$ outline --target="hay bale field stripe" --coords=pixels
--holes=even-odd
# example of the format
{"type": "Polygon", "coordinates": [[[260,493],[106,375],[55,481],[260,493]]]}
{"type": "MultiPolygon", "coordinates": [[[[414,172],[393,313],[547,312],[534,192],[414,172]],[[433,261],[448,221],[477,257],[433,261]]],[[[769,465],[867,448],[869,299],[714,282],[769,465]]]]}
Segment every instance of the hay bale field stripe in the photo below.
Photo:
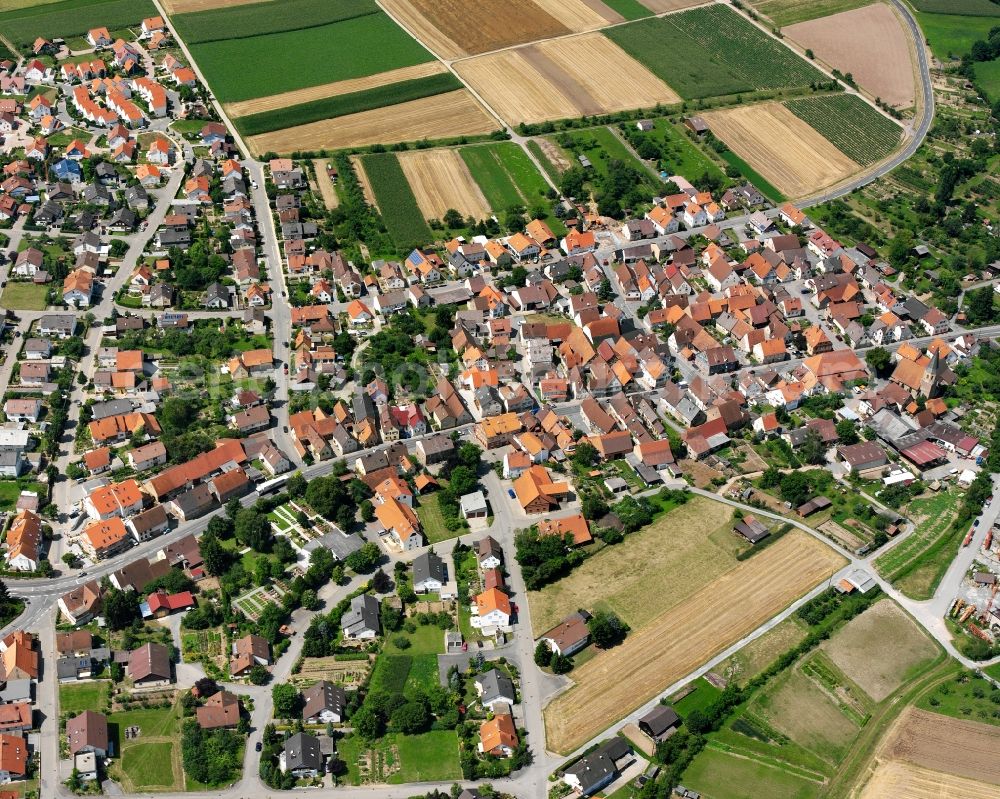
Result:
{"type": "Polygon", "coordinates": [[[380,153],[364,156],[361,161],[389,234],[400,249],[409,249],[425,244],[433,239],[433,235],[425,220],[397,157],[394,153],[380,153]]]}
{"type": "Polygon", "coordinates": [[[864,166],[878,162],[890,155],[899,145],[902,138],[902,129],[896,123],[882,115],[857,96],[845,94],[813,97],[787,101],[783,105],[804,121],[851,159],[864,166]]]}
{"type": "Polygon", "coordinates": [[[402,142],[452,139],[462,136],[473,136],[491,133],[500,127],[495,118],[488,114],[467,89],[463,89],[391,106],[298,126],[251,137],[248,143],[252,151],[257,154],[269,152],[286,153],[305,150],[336,150],[375,144],[387,145],[402,142]]]}
{"type": "Polygon", "coordinates": [[[391,84],[427,77],[445,72],[447,68],[439,61],[429,61],[424,63],[352,79],[344,80],[235,103],[226,104],[225,108],[230,118],[249,116],[339,95],[374,89],[391,84]]]}
{"type": "Polygon", "coordinates": [[[373,90],[366,90],[333,96],[275,110],[237,118],[234,123],[244,135],[252,136],[293,127],[400,104],[461,89],[463,85],[450,73],[444,73],[386,85],[373,90]]]}
{"type": "Polygon", "coordinates": [[[399,163],[415,195],[418,205],[426,219],[441,219],[449,209],[457,210],[465,217],[481,220],[490,216],[491,208],[459,152],[453,149],[411,151],[398,154],[399,163]]]}

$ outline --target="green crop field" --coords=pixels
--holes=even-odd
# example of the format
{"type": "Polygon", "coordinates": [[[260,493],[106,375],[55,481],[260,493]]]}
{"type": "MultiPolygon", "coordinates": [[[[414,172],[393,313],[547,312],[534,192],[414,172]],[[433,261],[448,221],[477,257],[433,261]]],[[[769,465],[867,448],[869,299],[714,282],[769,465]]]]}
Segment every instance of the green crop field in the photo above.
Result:
{"type": "Polygon", "coordinates": [[[786,107],[820,133],[846,155],[865,167],[881,160],[893,152],[900,143],[902,132],[900,126],[878,112],[856,95],[839,94],[819,96],[787,101],[786,107]]]}
{"type": "Polygon", "coordinates": [[[781,28],[801,22],[826,16],[860,7],[869,4],[870,0],[753,0],[753,6],[761,14],[767,17],[776,25],[781,28]]]}
{"type": "Polygon", "coordinates": [[[474,179],[483,192],[492,209],[496,212],[502,212],[514,205],[523,205],[527,207],[544,199],[549,187],[534,165],[520,147],[509,142],[464,147],[460,152],[474,179]]]}
{"type": "Polygon", "coordinates": [[[955,15],[984,16],[1000,17],[1000,6],[990,0],[911,0],[911,4],[919,11],[923,12],[955,15]]]}
{"type": "Polygon", "coordinates": [[[969,52],[975,40],[985,40],[991,28],[998,24],[996,17],[982,17],[918,12],[916,16],[927,42],[936,58],[946,61],[953,58],[958,58],[969,52]]]}
{"type": "Polygon", "coordinates": [[[627,20],[633,20],[640,19],[651,16],[652,12],[637,0],[604,0],[606,5],[623,16],[627,20]]]}
{"type": "Polygon", "coordinates": [[[36,37],[63,38],[84,33],[91,28],[101,26],[112,30],[124,28],[139,23],[143,18],[156,15],[156,8],[150,0],[60,0],[62,1],[27,7],[0,13],[0,33],[14,45],[28,54],[36,37]]]}
{"type": "Polygon", "coordinates": [[[1000,100],[1000,59],[987,62],[976,63],[974,68],[975,72],[975,82],[986,95],[990,102],[994,103],[1000,100]]]}
{"type": "Polygon", "coordinates": [[[603,33],[675,89],[686,100],[751,91],[807,86],[822,77],[821,73],[782,44],[769,37],[735,12],[721,5],[712,5],[660,18],[652,18],[608,29],[603,33]]]}
{"type": "Polygon", "coordinates": [[[415,197],[395,154],[381,153],[363,156],[362,163],[374,193],[382,218],[391,237],[400,249],[409,249],[429,243],[434,238],[417,204],[415,197]]]}
{"type": "Polygon", "coordinates": [[[744,178],[751,183],[762,193],[772,201],[780,203],[787,199],[783,193],[775,187],[741,158],[732,151],[728,150],[720,155],[730,165],[738,169],[744,178]]]}
{"type": "Polygon", "coordinates": [[[284,0],[280,3],[266,2],[218,8],[173,16],[172,21],[178,34],[187,45],[230,39],[245,38],[323,25],[380,12],[374,0],[339,0],[335,4],[325,0],[284,0]]]}
{"type": "Polygon", "coordinates": [[[190,49],[218,98],[225,102],[237,102],[347,79],[362,77],[431,60],[430,54],[382,12],[313,27],[245,38],[210,42],[194,45],[190,49]]]}
{"type": "Polygon", "coordinates": [[[449,72],[398,82],[373,89],[339,95],[238,118],[236,124],[245,135],[254,135],[375,109],[436,95],[462,88],[462,84],[449,72]]]}

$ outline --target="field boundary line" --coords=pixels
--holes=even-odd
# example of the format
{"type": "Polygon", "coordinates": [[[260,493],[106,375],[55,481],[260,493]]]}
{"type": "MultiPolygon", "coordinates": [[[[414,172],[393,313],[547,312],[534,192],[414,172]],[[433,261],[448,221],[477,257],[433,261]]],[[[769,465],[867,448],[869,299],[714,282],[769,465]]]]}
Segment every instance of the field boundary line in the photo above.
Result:
{"type": "Polygon", "coordinates": [[[769,758],[724,744],[715,741],[711,741],[706,744],[706,748],[734,757],[756,763],[806,780],[824,785],[828,783],[828,778],[824,776],[783,761],[781,765],[769,758]]]}

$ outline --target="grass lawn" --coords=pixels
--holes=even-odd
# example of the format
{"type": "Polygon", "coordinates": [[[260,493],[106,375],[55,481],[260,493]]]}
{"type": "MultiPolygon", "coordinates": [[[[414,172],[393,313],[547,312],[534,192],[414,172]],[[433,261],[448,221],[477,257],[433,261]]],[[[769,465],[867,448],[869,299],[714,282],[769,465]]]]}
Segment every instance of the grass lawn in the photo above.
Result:
{"type": "Polygon", "coordinates": [[[404,695],[409,696],[426,692],[427,688],[439,683],[437,655],[426,654],[414,657],[410,668],[404,688],[404,695]]]}
{"type": "Polygon", "coordinates": [[[338,741],[337,746],[340,757],[348,764],[347,782],[353,785],[362,784],[357,761],[371,748],[375,753],[371,775],[367,778],[368,782],[397,784],[422,781],[450,781],[462,778],[458,757],[458,735],[452,730],[440,730],[412,736],[390,734],[370,746],[358,736],[350,735],[338,741]]]}
{"type": "Polygon", "coordinates": [[[412,736],[393,736],[393,741],[399,750],[400,770],[387,779],[390,784],[433,781],[444,781],[461,779],[461,771],[458,758],[458,740],[455,730],[440,730],[412,736]]]}
{"type": "Polygon", "coordinates": [[[435,625],[418,625],[413,634],[401,630],[388,636],[386,643],[383,649],[383,654],[403,654],[411,656],[444,654],[444,631],[435,625]],[[395,645],[395,639],[404,637],[411,642],[410,648],[401,649],[395,645]]]}
{"type": "Polygon", "coordinates": [[[725,173],[712,159],[698,148],[676,124],[667,119],[655,119],[653,130],[639,135],[652,136],[665,144],[668,152],[672,156],[667,165],[667,172],[684,176],[695,182],[701,175],[707,174],[725,181],[725,173]]]}
{"type": "Polygon", "coordinates": [[[127,746],[122,752],[120,768],[131,780],[135,788],[175,787],[173,755],[174,744],[169,742],[145,743],[140,742],[127,746]]]}
{"type": "Polygon", "coordinates": [[[429,544],[432,544],[459,536],[464,531],[460,530],[450,531],[447,527],[439,503],[439,496],[436,492],[419,497],[419,504],[415,509],[424,534],[429,544]]]}
{"type": "Polygon", "coordinates": [[[191,50],[218,98],[225,102],[235,102],[368,75],[425,62],[431,59],[430,54],[385,14],[377,13],[319,26],[239,39],[224,40],[192,45],[191,50]],[[311,57],[303,62],[302,53],[309,53],[311,57]],[[267,58],[261,58],[261,52],[267,52],[267,58]]]}
{"type": "Polygon", "coordinates": [[[917,12],[915,16],[934,55],[945,62],[952,58],[958,58],[970,51],[972,44],[977,40],[985,40],[991,28],[997,24],[997,17],[981,17],[917,12]]]}
{"type": "Polygon", "coordinates": [[[694,690],[675,703],[671,703],[676,712],[683,718],[693,710],[697,709],[703,711],[721,695],[722,691],[702,677],[694,682],[694,690]]]}
{"type": "Polygon", "coordinates": [[[36,491],[43,503],[47,495],[47,491],[46,487],[38,483],[23,479],[21,480],[6,480],[0,481],[0,511],[13,510],[21,491],[36,491]]]}
{"type": "Polygon", "coordinates": [[[28,282],[19,282],[9,281],[2,294],[1,300],[3,307],[15,310],[33,310],[40,311],[46,309],[46,300],[48,289],[47,285],[39,285],[28,282]]]}
{"type": "Polygon", "coordinates": [[[110,724],[117,724],[124,739],[124,728],[131,726],[137,726],[141,728],[141,737],[172,736],[179,727],[179,716],[176,707],[164,709],[147,709],[133,710],[114,713],[109,717],[110,724]]]}
{"type": "Polygon", "coordinates": [[[683,775],[685,786],[716,799],[757,799],[763,795],[772,799],[812,799],[819,796],[823,789],[822,784],[803,779],[778,767],[741,757],[735,756],[707,747],[693,762],[683,775]]]}
{"type": "Polygon", "coordinates": [[[60,712],[76,715],[86,710],[102,712],[110,692],[111,684],[107,680],[60,684],[59,689],[60,712]]]}
{"type": "Polygon", "coordinates": [[[635,630],[687,597],[701,586],[735,567],[737,553],[745,548],[731,531],[729,509],[709,500],[696,497],[660,517],[652,524],[628,536],[622,543],[606,548],[586,561],[566,577],[529,596],[534,633],[540,634],[579,608],[613,610],[635,630]],[[697,581],[691,581],[690,575],[698,575],[697,581]]]}
{"type": "MultiPolygon", "coordinates": [[[[988,99],[992,102],[1000,101],[1000,59],[979,63],[975,65],[975,75],[976,83],[986,94],[988,99]]],[[[1000,24],[1000,20],[997,20],[997,24],[1000,24]]]]}

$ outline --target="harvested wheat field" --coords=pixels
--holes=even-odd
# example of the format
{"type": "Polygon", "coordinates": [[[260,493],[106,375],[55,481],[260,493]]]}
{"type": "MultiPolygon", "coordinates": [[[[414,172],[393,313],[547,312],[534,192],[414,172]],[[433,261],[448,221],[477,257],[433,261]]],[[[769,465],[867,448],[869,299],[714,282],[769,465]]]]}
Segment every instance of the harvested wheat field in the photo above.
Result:
{"type": "MultiPolygon", "coordinates": [[[[964,778],[1000,785],[1000,759],[996,756],[1000,748],[1000,727],[973,721],[954,718],[910,707],[901,714],[877,754],[878,760],[899,761],[964,778]]],[[[994,796],[1000,794],[1000,789],[993,787],[994,796]]]]}
{"type": "Polygon", "coordinates": [[[879,764],[871,778],[860,794],[860,799],[997,799],[997,786],[899,762],[886,762],[879,764]]]}
{"type": "Polygon", "coordinates": [[[333,209],[339,206],[339,198],[332,181],[326,169],[327,159],[316,159],[313,163],[316,175],[316,182],[325,205],[326,209],[333,209]]]}
{"type": "Polygon", "coordinates": [[[631,633],[622,644],[593,658],[571,673],[574,685],[545,708],[546,748],[559,753],[569,753],[690,672],[767,621],[841,567],[846,562],[835,551],[807,535],[794,531],[703,587],[678,604],[631,633]]]}
{"type": "Polygon", "coordinates": [[[386,144],[427,139],[440,139],[489,133],[499,128],[497,121],[479,104],[468,90],[463,89],[409,102],[253,136],[248,141],[251,149],[257,154],[270,151],[285,153],[301,150],[340,149],[380,143],[386,144]]]}
{"type": "Polygon", "coordinates": [[[405,152],[398,154],[399,163],[414,194],[420,209],[426,219],[441,219],[448,209],[458,210],[463,216],[471,216],[475,219],[486,219],[493,212],[458,151],[450,149],[405,152]]]}
{"type": "Polygon", "coordinates": [[[376,197],[370,181],[362,162],[361,156],[355,155],[351,155],[350,160],[363,192],[365,200],[369,205],[379,211],[376,197]]]}
{"type": "Polygon", "coordinates": [[[374,89],[379,87],[404,81],[427,77],[447,71],[444,65],[437,61],[430,61],[424,63],[387,71],[364,77],[334,82],[249,100],[224,104],[229,117],[239,117],[271,111],[320,99],[374,89]]]}
{"type": "Polygon", "coordinates": [[[590,31],[599,29],[611,24],[617,24],[625,21],[624,17],[599,0],[534,0],[536,5],[574,32],[590,31]]]}
{"type": "Polygon", "coordinates": [[[895,12],[886,3],[875,3],[864,7],[796,24],[783,29],[783,34],[803,47],[812,49],[818,59],[845,73],[850,73],[861,88],[897,108],[913,107],[915,100],[915,70],[911,40],[895,12]]]}
{"type": "Polygon", "coordinates": [[[842,153],[815,130],[779,103],[769,102],[760,104],[702,113],[713,134],[725,142],[733,152],[782,192],[790,198],[806,196],[824,187],[837,183],[860,170],[860,165],[842,153]]]}
{"type": "Polygon", "coordinates": [[[677,93],[602,34],[589,33],[539,43],[465,60],[454,64],[458,74],[510,125],[598,114],[679,102],[677,93]]]}
{"type": "Polygon", "coordinates": [[[384,7],[395,18],[416,38],[438,56],[445,59],[454,59],[550,37],[569,34],[572,30],[531,0],[385,0],[384,7]]]}
{"type": "Polygon", "coordinates": [[[698,588],[687,576],[697,573],[702,583],[710,582],[738,565],[736,556],[745,546],[732,532],[732,509],[720,503],[696,496],[625,539],[620,545],[607,548],[586,560],[565,577],[528,595],[533,631],[536,639],[578,608],[606,609],[614,612],[634,629],[640,629],[670,608],[691,596],[698,588]],[[649,602],[648,596],[656,596],[657,602],[649,602]]]}
{"type": "Polygon", "coordinates": [[[916,667],[932,659],[937,653],[936,647],[919,626],[893,601],[884,599],[840,629],[821,646],[833,663],[874,701],[881,702],[896,690],[916,667]],[[877,651],[878,657],[871,656],[877,651]]]}
{"type": "Polygon", "coordinates": [[[264,0],[163,0],[163,6],[165,11],[169,14],[179,14],[195,12],[240,5],[244,5],[252,3],[262,2],[264,0]]]}

